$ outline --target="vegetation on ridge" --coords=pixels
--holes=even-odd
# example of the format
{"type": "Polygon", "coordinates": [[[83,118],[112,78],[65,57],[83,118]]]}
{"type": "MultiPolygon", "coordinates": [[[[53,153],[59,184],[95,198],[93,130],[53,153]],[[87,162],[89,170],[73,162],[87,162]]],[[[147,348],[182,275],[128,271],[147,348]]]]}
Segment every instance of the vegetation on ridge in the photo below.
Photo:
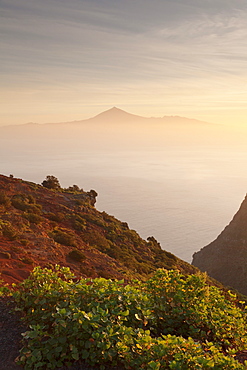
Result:
{"type": "Polygon", "coordinates": [[[245,350],[247,343],[245,302],[237,299],[236,295],[216,287],[221,286],[194,267],[161,248],[157,240],[152,236],[144,240],[124,222],[118,220],[104,212],[97,211],[94,206],[97,194],[93,189],[86,193],[76,185],[63,190],[55,176],[48,176],[43,182],[43,186],[10,177],[0,176],[0,264],[3,279],[0,283],[0,295],[8,295],[14,299],[16,307],[22,314],[29,328],[23,335],[24,343],[18,361],[26,370],[39,369],[53,369],[63,366],[69,366],[76,361],[105,369],[115,366],[119,369],[178,370],[215,369],[219,370],[244,369],[245,367],[237,361],[239,352],[245,350]],[[8,288],[6,282],[13,283],[23,280],[22,284],[14,285],[15,291],[8,288]],[[49,185],[44,181],[53,181],[49,185]]]}
{"type": "Polygon", "coordinates": [[[205,369],[229,370],[246,368],[235,359],[235,353],[246,348],[247,340],[245,307],[231,294],[227,299],[218,288],[207,285],[205,275],[201,274],[185,276],[176,270],[168,271],[160,268],[146,283],[136,280],[127,285],[122,281],[107,280],[102,278],[77,280],[68,268],[56,266],[50,269],[35,268],[28,279],[23,282],[13,295],[19,310],[25,313],[25,319],[30,328],[24,335],[24,344],[19,357],[19,363],[26,369],[54,369],[64,365],[69,366],[76,361],[83,361],[92,366],[99,365],[101,370],[116,366],[120,369],[138,369],[157,370],[174,369],[185,370],[205,369]]]}

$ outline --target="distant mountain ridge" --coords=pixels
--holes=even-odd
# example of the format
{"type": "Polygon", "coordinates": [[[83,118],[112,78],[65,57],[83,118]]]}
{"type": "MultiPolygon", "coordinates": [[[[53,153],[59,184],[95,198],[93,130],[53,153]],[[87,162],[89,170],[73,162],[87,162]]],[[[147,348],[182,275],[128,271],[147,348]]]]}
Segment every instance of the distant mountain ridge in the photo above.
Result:
{"type": "Polygon", "coordinates": [[[202,121],[190,118],[183,117],[175,115],[173,116],[153,117],[145,117],[133,114],[116,107],[113,107],[109,109],[100,113],[93,117],[81,120],[70,121],[66,122],[48,123],[40,124],[33,122],[29,122],[25,124],[17,125],[1,126],[4,127],[8,127],[25,126],[25,127],[37,125],[43,126],[52,125],[76,125],[88,123],[97,123],[106,122],[111,123],[109,122],[122,123],[130,122],[143,123],[174,123],[176,122],[182,124],[205,125],[214,126],[215,124],[202,121]]]}
{"type": "Polygon", "coordinates": [[[126,123],[130,122],[135,123],[172,123],[177,122],[182,123],[214,126],[215,124],[210,123],[194,119],[184,117],[176,116],[151,117],[146,117],[133,114],[125,111],[116,107],[113,107],[109,109],[100,113],[93,117],[86,119],[77,121],[65,122],[63,123],[67,124],[94,123],[108,122],[109,123],[126,123]]]}

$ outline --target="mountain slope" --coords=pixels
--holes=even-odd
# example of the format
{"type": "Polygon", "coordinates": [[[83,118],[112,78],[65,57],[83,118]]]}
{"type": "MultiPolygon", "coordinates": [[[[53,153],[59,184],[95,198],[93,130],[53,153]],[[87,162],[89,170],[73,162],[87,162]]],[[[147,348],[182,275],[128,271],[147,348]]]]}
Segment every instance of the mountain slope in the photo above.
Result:
{"type": "Polygon", "coordinates": [[[105,122],[105,120],[110,121],[114,121],[118,123],[129,121],[144,121],[148,119],[148,118],[132,114],[125,111],[116,107],[114,107],[110,109],[100,113],[97,115],[89,119],[91,121],[105,122]]]}
{"type": "Polygon", "coordinates": [[[143,240],[134,230],[130,230],[127,224],[120,221],[104,212],[97,211],[94,206],[97,193],[93,190],[85,192],[74,186],[67,189],[59,188],[55,190],[48,189],[40,185],[14,178],[0,175],[0,266],[2,277],[6,282],[17,282],[27,277],[30,271],[37,265],[46,266],[51,263],[69,267],[78,276],[116,278],[123,278],[128,279],[134,277],[145,277],[159,267],[180,269],[183,273],[194,273],[197,269],[168,252],[162,250],[159,244],[154,237],[150,237],[147,241],[143,240]]]}
{"type": "Polygon", "coordinates": [[[192,264],[200,269],[200,270],[205,271],[212,277],[223,283],[225,285],[233,287],[243,294],[247,295],[247,198],[246,196],[238,211],[235,215],[230,223],[214,241],[193,255],[193,259],[192,264]]]}
{"type": "MultiPolygon", "coordinates": [[[[164,150],[164,148],[175,148],[182,147],[199,149],[211,146],[222,147],[227,146],[230,140],[232,145],[234,135],[219,125],[205,123],[201,121],[175,116],[166,116],[158,118],[149,118],[133,115],[115,107],[92,118],[78,121],[41,124],[29,124],[0,127],[0,157],[12,159],[16,156],[18,161],[21,153],[27,153],[36,157],[41,153],[53,157],[62,153],[66,156],[70,156],[70,153],[77,152],[84,156],[92,152],[98,152],[105,153],[110,151],[116,153],[136,151],[149,150],[154,151],[164,150]]],[[[10,173],[14,171],[9,166],[10,173]]]]}

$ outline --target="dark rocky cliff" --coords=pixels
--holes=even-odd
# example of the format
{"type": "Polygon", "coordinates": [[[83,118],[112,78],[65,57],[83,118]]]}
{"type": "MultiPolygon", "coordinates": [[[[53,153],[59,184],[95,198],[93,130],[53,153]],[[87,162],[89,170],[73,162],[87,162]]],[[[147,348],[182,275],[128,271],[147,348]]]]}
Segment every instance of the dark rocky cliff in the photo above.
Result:
{"type": "Polygon", "coordinates": [[[246,196],[239,209],[230,223],[214,241],[194,254],[192,264],[200,269],[200,270],[205,271],[212,277],[223,283],[224,285],[232,287],[247,296],[247,196],[246,196]]]}

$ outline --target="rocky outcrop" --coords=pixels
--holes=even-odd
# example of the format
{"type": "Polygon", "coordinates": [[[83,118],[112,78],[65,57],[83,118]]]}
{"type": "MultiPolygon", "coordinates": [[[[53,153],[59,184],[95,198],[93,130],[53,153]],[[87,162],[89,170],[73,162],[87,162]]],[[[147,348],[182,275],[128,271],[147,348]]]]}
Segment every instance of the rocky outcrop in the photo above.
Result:
{"type": "Polygon", "coordinates": [[[192,264],[200,269],[200,270],[205,271],[212,277],[223,283],[224,285],[232,287],[243,294],[247,295],[247,196],[246,196],[239,209],[228,226],[223,231],[217,238],[217,239],[194,254],[192,264]]]}

